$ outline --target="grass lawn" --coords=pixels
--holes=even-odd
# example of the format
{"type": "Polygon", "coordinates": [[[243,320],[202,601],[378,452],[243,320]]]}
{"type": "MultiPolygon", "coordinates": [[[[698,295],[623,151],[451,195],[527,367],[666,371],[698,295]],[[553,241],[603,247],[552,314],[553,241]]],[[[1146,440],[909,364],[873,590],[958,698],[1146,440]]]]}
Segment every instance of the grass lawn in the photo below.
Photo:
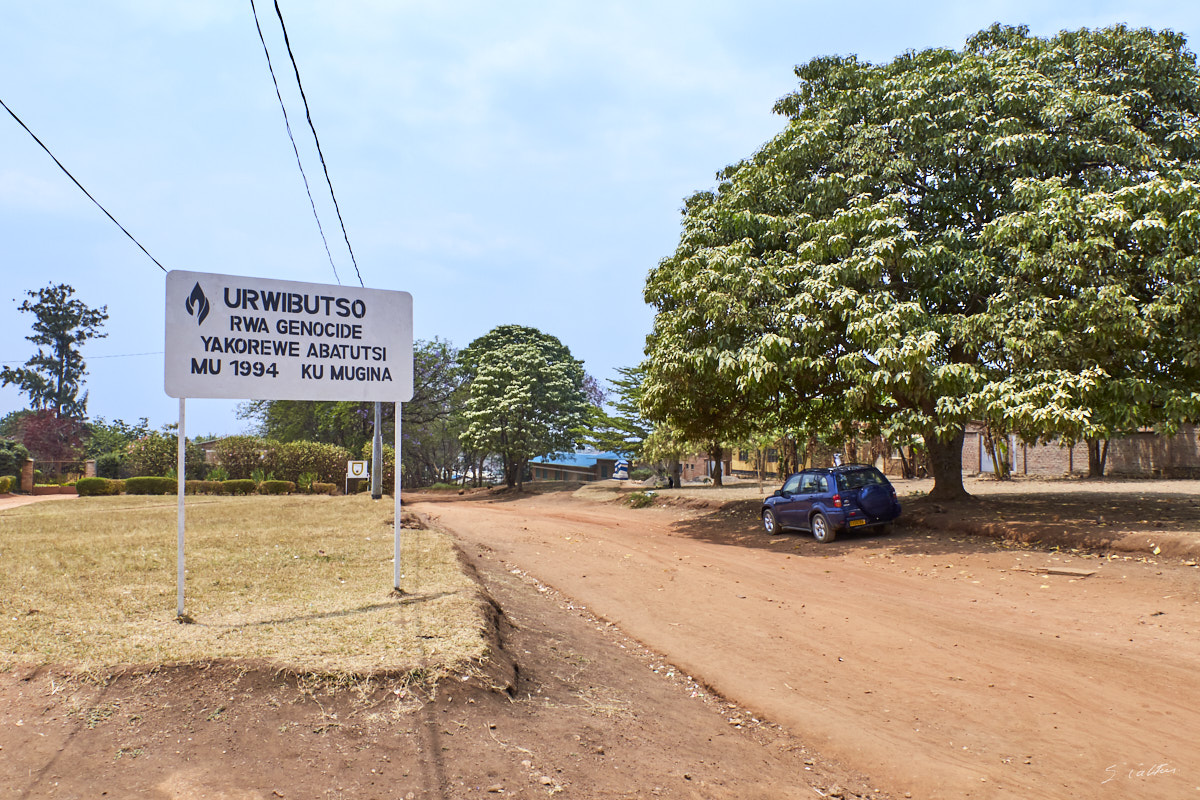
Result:
{"type": "Polygon", "coordinates": [[[0,513],[0,669],[19,664],[57,664],[88,671],[107,671],[115,667],[222,659],[263,659],[288,669],[326,674],[365,674],[420,669],[432,672],[485,657],[486,644],[480,633],[481,611],[474,584],[463,574],[450,539],[437,531],[402,530],[403,597],[392,597],[393,565],[392,502],[356,497],[307,496],[189,497],[186,504],[186,610],[194,625],[176,621],[176,504],[173,497],[102,497],[33,504],[0,513]]]}

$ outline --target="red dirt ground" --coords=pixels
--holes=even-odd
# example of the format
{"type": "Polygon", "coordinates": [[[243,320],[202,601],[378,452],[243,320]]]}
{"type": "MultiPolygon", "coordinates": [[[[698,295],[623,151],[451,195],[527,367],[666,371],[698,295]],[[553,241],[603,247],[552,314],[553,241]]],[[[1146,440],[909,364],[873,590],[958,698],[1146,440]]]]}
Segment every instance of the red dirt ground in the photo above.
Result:
{"type": "MultiPolygon", "coordinates": [[[[1147,555],[1102,557],[1089,554],[1028,549],[954,532],[994,522],[992,499],[937,510],[919,502],[912,516],[938,515],[942,530],[902,529],[890,536],[851,535],[824,547],[797,533],[772,538],[758,529],[756,504],[747,502],[706,511],[668,506],[634,510],[611,504],[588,504],[562,493],[510,501],[429,503],[416,505],[465,542],[469,552],[523,569],[614,624],[717,692],[802,738],[807,747],[868,774],[873,787],[921,798],[1101,798],[1200,796],[1200,570],[1181,561],[1147,555]]],[[[1194,504],[1181,511],[1180,527],[1193,529],[1200,516],[1194,504]]],[[[1062,500],[1045,533],[1066,526],[1062,500]]],[[[1117,511],[1106,511],[1112,524],[1128,522],[1117,511]]]]}
{"type": "MultiPolygon", "coordinates": [[[[426,496],[406,505],[454,534],[497,606],[496,632],[505,649],[490,676],[447,681],[431,696],[393,677],[355,688],[322,686],[257,665],[215,664],[142,670],[96,684],[48,667],[0,674],[0,798],[466,798],[470,797],[685,798],[1059,798],[1200,797],[1200,570],[1180,558],[1123,550],[1111,556],[1024,547],[960,532],[994,534],[1003,498],[939,508],[918,501],[909,517],[926,525],[885,536],[851,535],[824,547],[797,533],[769,538],[756,524],[757,503],[665,505],[640,509],[560,494],[426,496]]],[[[1084,527],[1112,526],[1123,542],[1141,524],[1186,543],[1200,516],[1185,494],[1158,520],[1141,506],[1084,527]]],[[[1027,519],[1022,538],[1067,537],[1096,502],[1027,519]]]]}

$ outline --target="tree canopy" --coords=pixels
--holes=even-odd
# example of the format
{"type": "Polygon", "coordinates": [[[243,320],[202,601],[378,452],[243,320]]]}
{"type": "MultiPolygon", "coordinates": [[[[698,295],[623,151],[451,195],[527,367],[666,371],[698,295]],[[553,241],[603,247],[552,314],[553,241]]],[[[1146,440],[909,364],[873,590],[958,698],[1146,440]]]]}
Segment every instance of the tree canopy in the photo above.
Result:
{"type": "Polygon", "coordinates": [[[589,405],[582,362],[573,358],[568,348],[557,338],[529,327],[504,324],[475,340],[460,353],[467,382],[467,398],[464,405],[465,426],[461,436],[464,448],[479,453],[498,454],[502,459],[506,483],[510,487],[523,485],[524,473],[530,458],[574,450],[581,439],[589,405]]]}
{"type": "Polygon", "coordinates": [[[17,310],[34,314],[33,334],[25,338],[39,347],[37,353],[20,368],[4,367],[0,372],[0,385],[14,384],[29,397],[32,409],[53,411],[55,416],[67,416],[81,419],[85,416],[87,395],[80,396],[86,367],[79,348],[88,339],[106,337],[100,330],[107,317],[106,306],[94,310],[73,297],[74,289],[65,283],[27,292],[30,299],[24,300],[17,310]]]}
{"type": "Polygon", "coordinates": [[[788,127],[751,157],[720,172],[717,191],[697,193],[686,202],[680,245],[649,274],[644,296],[658,311],[648,345],[643,405],[651,417],[688,432],[689,438],[737,439],[768,419],[773,428],[833,431],[850,427],[894,440],[922,436],[933,468],[937,497],[962,495],[961,446],[965,424],[977,419],[1031,438],[1087,438],[1151,424],[1169,424],[1197,414],[1200,330],[1200,71],[1181,34],[1117,27],[1032,38],[1026,29],[996,25],[971,37],[962,51],[938,49],[907,53],[884,65],[870,65],[852,56],[819,58],[796,68],[800,87],[776,105],[788,127]]]}

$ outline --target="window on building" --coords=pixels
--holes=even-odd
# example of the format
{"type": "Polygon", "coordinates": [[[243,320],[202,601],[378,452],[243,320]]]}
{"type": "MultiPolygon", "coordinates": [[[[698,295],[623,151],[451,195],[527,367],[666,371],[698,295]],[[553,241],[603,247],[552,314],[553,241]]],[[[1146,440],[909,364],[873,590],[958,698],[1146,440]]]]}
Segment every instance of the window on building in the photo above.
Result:
{"type": "Polygon", "coordinates": [[[767,459],[768,463],[773,463],[778,461],[778,453],[776,448],[769,448],[767,451],[767,459]]]}
{"type": "Polygon", "coordinates": [[[744,450],[739,450],[738,457],[739,462],[749,462],[749,457],[748,451],[743,449],[744,450]]]}

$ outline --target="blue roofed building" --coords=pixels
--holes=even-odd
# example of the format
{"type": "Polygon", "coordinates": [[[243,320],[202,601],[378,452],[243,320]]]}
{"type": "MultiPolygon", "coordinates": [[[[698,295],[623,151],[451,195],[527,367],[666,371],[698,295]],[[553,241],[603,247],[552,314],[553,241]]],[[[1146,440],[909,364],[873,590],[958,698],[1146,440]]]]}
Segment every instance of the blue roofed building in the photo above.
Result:
{"type": "Polygon", "coordinates": [[[535,458],[530,460],[529,465],[532,481],[563,481],[586,482],[611,478],[617,462],[624,460],[620,455],[610,452],[579,452],[575,453],[555,454],[548,458],[535,458]]]}

